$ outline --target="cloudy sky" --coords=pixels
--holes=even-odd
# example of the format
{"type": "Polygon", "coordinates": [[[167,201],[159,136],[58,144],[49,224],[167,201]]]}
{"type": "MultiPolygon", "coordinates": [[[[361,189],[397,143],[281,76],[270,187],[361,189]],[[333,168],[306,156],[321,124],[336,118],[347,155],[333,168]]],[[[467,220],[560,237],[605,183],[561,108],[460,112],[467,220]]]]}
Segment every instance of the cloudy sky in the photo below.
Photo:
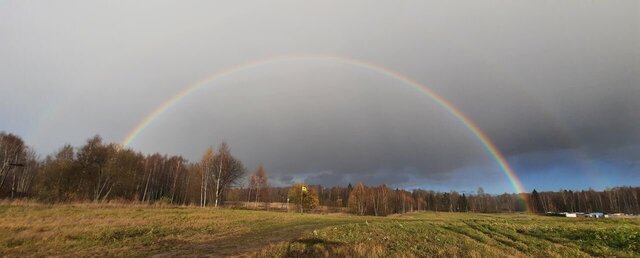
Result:
{"type": "MultiPolygon", "coordinates": [[[[44,157],[66,143],[80,145],[89,137],[98,133],[108,142],[120,142],[149,113],[193,83],[242,64],[284,56],[319,55],[354,59],[395,71],[422,84],[452,103],[479,126],[507,158],[527,190],[603,188],[619,185],[640,185],[640,6],[637,1],[444,1],[159,1],[0,1],[0,130],[20,135],[44,157]]],[[[297,181],[335,186],[360,181],[370,184],[385,183],[396,187],[472,191],[480,187],[491,193],[514,192],[503,172],[474,135],[443,107],[415,88],[384,74],[333,59],[288,59],[238,71],[211,82],[176,102],[136,137],[129,147],[148,153],[179,154],[196,161],[207,147],[225,141],[250,170],[263,162],[273,183],[282,185],[297,181]]]]}

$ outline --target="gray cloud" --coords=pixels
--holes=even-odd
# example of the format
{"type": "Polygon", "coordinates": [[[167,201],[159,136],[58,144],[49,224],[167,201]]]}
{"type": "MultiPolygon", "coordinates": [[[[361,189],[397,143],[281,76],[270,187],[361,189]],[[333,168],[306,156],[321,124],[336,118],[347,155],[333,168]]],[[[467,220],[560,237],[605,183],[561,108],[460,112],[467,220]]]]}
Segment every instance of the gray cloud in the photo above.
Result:
{"type": "MultiPolygon", "coordinates": [[[[67,142],[78,145],[97,132],[110,141],[118,141],[152,109],[187,85],[233,65],[265,57],[303,53],[331,54],[356,58],[392,68],[432,88],[460,108],[509,156],[538,152],[578,149],[598,158],[614,150],[640,146],[640,44],[637,2],[616,1],[597,2],[567,1],[550,3],[485,1],[335,2],[302,3],[292,2],[242,4],[206,2],[147,2],[117,3],[77,2],[33,3],[17,1],[7,3],[0,11],[0,74],[0,129],[21,134],[43,154],[67,142]]],[[[385,182],[400,185],[422,180],[449,183],[457,178],[452,172],[470,166],[485,167],[493,161],[465,127],[429,98],[395,80],[369,71],[329,61],[290,61],[239,72],[206,87],[178,103],[150,125],[133,143],[134,149],[182,154],[195,161],[206,147],[225,140],[250,169],[263,161],[274,179],[284,184],[300,179],[329,185],[362,180],[371,183],[385,182]]],[[[627,155],[629,162],[637,162],[636,155],[627,155]]]]}

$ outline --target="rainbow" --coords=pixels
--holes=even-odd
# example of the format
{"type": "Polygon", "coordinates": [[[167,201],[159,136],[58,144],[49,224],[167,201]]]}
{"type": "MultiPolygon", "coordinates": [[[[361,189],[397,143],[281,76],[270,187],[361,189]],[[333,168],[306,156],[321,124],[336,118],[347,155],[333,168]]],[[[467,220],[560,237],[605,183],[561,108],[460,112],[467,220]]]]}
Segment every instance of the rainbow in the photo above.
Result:
{"type": "MultiPolygon", "coordinates": [[[[280,62],[300,60],[327,61],[350,65],[372,71],[389,77],[409,85],[430,98],[447,111],[463,124],[477,139],[490,155],[497,163],[508,179],[516,193],[520,193],[524,197],[525,189],[514,171],[508,163],[505,157],[482,130],[467,116],[450,102],[427,87],[412,79],[398,72],[388,68],[356,59],[339,56],[329,55],[292,55],[290,56],[280,56],[261,59],[233,66],[216,73],[185,87],[182,91],[163,102],[141,120],[124,138],[121,143],[124,147],[130,145],[140,133],[154,121],[158,117],[168,109],[184,98],[206,85],[222,78],[244,70],[251,69],[280,62]]],[[[525,206],[528,210],[527,202],[525,200],[525,206]]]]}

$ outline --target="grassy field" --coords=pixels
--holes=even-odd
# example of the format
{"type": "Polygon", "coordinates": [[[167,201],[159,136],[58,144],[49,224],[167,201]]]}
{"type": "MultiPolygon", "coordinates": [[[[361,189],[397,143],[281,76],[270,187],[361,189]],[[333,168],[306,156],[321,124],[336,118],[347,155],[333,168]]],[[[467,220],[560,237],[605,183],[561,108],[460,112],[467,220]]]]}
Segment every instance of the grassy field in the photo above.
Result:
{"type": "Polygon", "coordinates": [[[36,256],[151,256],[162,257],[185,256],[282,256],[287,257],[310,256],[410,256],[521,257],[578,257],[601,256],[640,257],[640,219],[579,219],[548,217],[521,214],[419,213],[383,218],[361,217],[339,214],[306,214],[186,207],[75,205],[48,206],[33,204],[18,205],[0,205],[0,255],[13,257],[36,256]]]}

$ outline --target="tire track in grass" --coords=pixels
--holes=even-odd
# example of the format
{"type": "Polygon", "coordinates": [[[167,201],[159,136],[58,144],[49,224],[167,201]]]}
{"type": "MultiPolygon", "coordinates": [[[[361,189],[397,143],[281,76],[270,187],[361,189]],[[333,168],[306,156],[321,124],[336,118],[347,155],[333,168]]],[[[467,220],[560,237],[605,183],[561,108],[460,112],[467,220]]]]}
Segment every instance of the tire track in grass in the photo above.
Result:
{"type": "Polygon", "coordinates": [[[487,251],[485,255],[491,254],[492,255],[502,254],[509,257],[509,256],[524,255],[518,250],[508,246],[500,246],[498,242],[494,239],[486,236],[486,234],[480,232],[480,234],[474,233],[479,231],[467,227],[469,230],[465,230],[452,224],[449,224],[442,227],[471,241],[479,246],[483,247],[483,249],[487,251]]]}
{"type": "Polygon", "coordinates": [[[530,253],[526,244],[515,242],[505,236],[485,228],[485,226],[476,224],[475,221],[472,223],[468,221],[462,221],[467,225],[473,229],[482,233],[493,239],[498,242],[509,247],[514,248],[521,252],[522,254],[526,254],[530,253]]]}
{"type": "Polygon", "coordinates": [[[529,234],[525,234],[526,230],[519,229],[515,229],[514,234],[523,238],[528,242],[536,243],[537,242],[546,244],[546,250],[557,250],[556,253],[558,253],[562,256],[579,257],[592,257],[593,254],[588,253],[583,251],[581,248],[570,241],[564,239],[561,241],[557,241],[557,238],[542,238],[529,234]]]}
{"type": "Polygon", "coordinates": [[[444,228],[449,230],[455,233],[465,236],[474,240],[480,243],[487,244],[494,244],[497,242],[491,238],[485,236],[487,235],[481,234],[474,234],[473,232],[464,230],[451,224],[447,225],[445,225],[444,228]],[[493,243],[488,243],[492,240],[493,243]]]}
{"type": "Polygon", "coordinates": [[[524,245],[526,248],[519,249],[524,252],[536,256],[541,256],[548,257],[546,256],[579,257],[590,257],[592,256],[573,246],[568,246],[552,242],[545,239],[533,238],[519,232],[517,229],[509,230],[511,227],[507,225],[503,225],[507,222],[503,222],[503,224],[494,224],[478,226],[493,234],[507,239],[514,244],[524,245]]]}
{"type": "MultiPolygon", "coordinates": [[[[583,245],[577,244],[575,239],[568,238],[563,234],[567,233],[558,233],[559,235],[554,234],[549,232],[544,233],[539,233],[541,229],[537,228],[532,232],[523,231],[522,235],[523,234],[531,237],[537,239],[550,242],[556,245],[559,245],[565,248],[571,247],[574,251],[585,257],[590,257],[594,256],[596,257],[604,255],[602,252],[598,252],[598,250],[603,249],[608,249],[611,247],[599,245],[589,245],[591,244],[583,245]]],[[[623,257],[629,255],[622,253],[618,253],[614,255],[623,257]]],[[[552,232],[558,229],[553,228],[552,232]]],[[[566,228],[561,229],[566,231],[566,228]]],[[[612,251],[607,251],[608,254],[612,251]]],[[[578,228],[573,230],[579,230],[578,228]]]]}
{"type": "Polygon", "coordinates": [[[564,257],[568,256],[571,257],[592,257],[588,254],[583,252],[574,246],[569,246],[538,238],[533,237],[520,233],[518,229],[512,228],[505,226],[500,226],[498,227],[492,227],[493,231],[506,237],[512,240],[526,244],[531,252],[536,254],[536,256],[540,255],[545,256],[556,255],[564,257]]]}
{"type": "Polygon", "coordinates": [[[304,233],[314,229],[318,229],[345,224],[352,223],[352,221],[323,221],[319,222],[304,222],[294,225],[287,224],[275,229],[266,230],[262,229],[225,240],[215,244],[207,246],[203,251],[210,254],[226,256],[239,255],[258,251],[274,243],[285,242],[289,242],[297,239],[304,235],[304,233]]]}

